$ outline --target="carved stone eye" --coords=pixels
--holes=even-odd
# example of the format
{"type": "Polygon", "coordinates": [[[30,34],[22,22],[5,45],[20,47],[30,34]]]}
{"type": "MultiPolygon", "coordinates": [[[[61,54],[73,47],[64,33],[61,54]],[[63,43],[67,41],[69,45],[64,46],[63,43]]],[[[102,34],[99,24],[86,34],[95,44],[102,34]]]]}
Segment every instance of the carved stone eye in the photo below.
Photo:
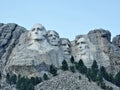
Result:
{"type": "Polygon", "coordinates": [[[42,31],[44,29],[38,28],[37,29],[38,31],[42,31]]]}
{"type": "Polygon", "coordinates": [[[86,42],[81,42],[81,44],[86,44],[86,42]]]}
{"type": "Polygon", "coordinates": [[[51,34],[47,37],[52,37],[52,34],[51,34]]]}
{"type": "Polygon", "coordinates": [[[77,42],[76,45],[79,45],[81,43],[77,42]]]}
{"type": "Polygon", "coordinates": [[[32,31],[35,31],[35,28],[33,28],[32,31]]]}

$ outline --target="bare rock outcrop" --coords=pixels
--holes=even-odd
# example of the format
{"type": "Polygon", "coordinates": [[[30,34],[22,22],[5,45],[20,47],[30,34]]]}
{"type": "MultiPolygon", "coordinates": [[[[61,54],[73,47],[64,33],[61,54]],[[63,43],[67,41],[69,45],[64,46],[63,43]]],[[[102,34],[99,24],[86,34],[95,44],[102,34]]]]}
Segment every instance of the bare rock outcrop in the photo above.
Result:
{"type": "Polygon", "coordinates": [[[16,24],[12,23],[5,24],[1,23],[0,24],[0,60],[3,65],[4,66],[5,66],[9,58],[9,56],[10,56],[12,51],[16,45],[19,41],[19,39],[22,33],[23,33],[27,30],[26,29],[16,24]]]}
{"type": "MultiPolygon", "coordinates": [[[[120,69],[120,49],[111,42],[111,34],[108,30],[101,29],[97,29],[89,31],[89,33],[85,35],[77,35],[74,41],[70,42],[72,43],[72,54],[75,59],[75,61],[77,61],[78,62],[81,58],[87,67],[91,67],[92,64],[94,60],[96,60],[99,67],[102,66],[104,66],[107,70],[108,72],[113,73],[118,72],[120,69]]],[[[117,38],[117,40],[116,43],[118,40],[117,38]]]]}
{"type": "Polygon", "coordinates": [[[60,46],[59,39],[60,41],[59,35],[58,33],[52,30],[48,31],[48,33],[45,27],[40,24],[35,24],[30,31],[25,33],[20,37],[19,42],[16,46],[12,52],[10,58],[9,56],[9,61],[8,61],[4,71],[7,72],[7,71],[16,73],[20,74],[22,71],[23,75],[28,75],[37,73],[36,74],[40,73],[40,72],[45,70],[45,71],[49,69],[49,65],[53,65],[58,68],[60,67],[60,63],[63,59],[63,54],[61,49],[59,48],[60,46]]]}
{"type": "MultiPolygon", "coordinates": [[[[2,74],[6,75],[6,73],[22,74],[24,76],[29,76],[27,77],[34,76],[40,76],[44,73],[41,74],[41,72],[48,72],[49,68],[51,64],[55,66],[58,70],[61,67],[63,59],[64,61],[65,59],[70,67],[71,63],[70,60],[73,55],[75,61],[77,62],[81,59],[82,59],[85,65],[89,68],[90,68],[94,60],[96,60],[99,67],[104,66],[109,73],[116,74],[120,69],[120,34],[115,37],[114,36],[112,43],[111,40],[111,33],[107,30],[101,29],[97,29],[89,31],[88,34],[82,35],[76,35],[75,40],[71,41],[69,39],[65,38],[61,38],[57,32],[53,30],[49,30],[47,31],[43,25],[39,24],[35,24],[29,31],[22,27],[16,24],[12,23],[4,24],[5,23],[0,23],[0,68],[2,72],[2,74]]],[[[89,88],[93,90],[102,90],[95,83],[91,82],[90,83],[86,77],[78,73],[72,74],[74,73],[67,72],[63,72],[58,74],[58,76],[54,77],[51,79],[47,81],[45,81],[40,84],[36,86],[36,90],[66,90],[89,90],[89,88]],[[79,75],[81,75],[83,79],[79,80],[79,79],[79,75]]]]}
{"type": "Polygon", "coordinates": [[[112,40],[112,43],[120,48],[120,35],[115,36],[112,40]]]}

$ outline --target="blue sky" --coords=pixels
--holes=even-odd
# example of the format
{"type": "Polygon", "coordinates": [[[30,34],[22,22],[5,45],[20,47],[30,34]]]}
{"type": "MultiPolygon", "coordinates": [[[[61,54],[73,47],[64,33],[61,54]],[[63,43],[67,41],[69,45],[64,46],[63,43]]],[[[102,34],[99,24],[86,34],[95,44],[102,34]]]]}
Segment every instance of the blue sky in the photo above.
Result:
{"type": "Polygon", "coordinates": [[[24,27],[29,30],[30,30],[34,23],[40,23],[48,30],[56,30],[60,35],[60,37],[66,37],[72,40],[74,39],[76,35],[82,34],[86,34],[91,30],[98,28],[102,28],[111,31],[113,37],[116,35],[120,34],[120,0],[1,0],[0,3],[0,22],[5,23],[16,23],[24,27]]]}

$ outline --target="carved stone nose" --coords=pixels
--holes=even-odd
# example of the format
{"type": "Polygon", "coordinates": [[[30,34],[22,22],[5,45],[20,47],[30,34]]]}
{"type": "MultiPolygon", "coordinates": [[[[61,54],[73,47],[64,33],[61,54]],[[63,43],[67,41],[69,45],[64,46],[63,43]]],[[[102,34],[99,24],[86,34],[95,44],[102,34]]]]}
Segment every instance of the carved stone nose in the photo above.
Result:
{"type": "Polygon", "coordinates": [[[54,40],[57,38],[53,37],[54,40]]]}
{"type": "Polygon", "coordinates": [[[80,45],[79,48],[82,48],[80,45]]]}
{"type": "Polygon", "coordinates": [[[69,45],[66,45],[67,50],[69,47],[69,45]]]}
{"type": "Polygon", "coordinates": [[[38,34],[36,31],[35,34],[38,34]]]}

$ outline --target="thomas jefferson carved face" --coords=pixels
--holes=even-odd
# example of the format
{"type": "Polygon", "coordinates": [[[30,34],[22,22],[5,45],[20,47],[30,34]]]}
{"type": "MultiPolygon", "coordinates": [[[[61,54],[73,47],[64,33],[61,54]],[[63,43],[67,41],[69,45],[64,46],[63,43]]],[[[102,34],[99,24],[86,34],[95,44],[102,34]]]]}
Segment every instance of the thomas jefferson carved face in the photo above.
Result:
{"type": "Polygon", "coordinates": [[[64,38],[63,37],[60,41],[60,45],[62,50],[63,50],[64,55],[70,55],[71,53],[71,44],[69,40],[64,38]]]}
{"type": "Polygon", "coordinates": [[[44,40],[45,38],[46,33],[46,29],[40,24],[35,24],[31,30],[30,32],[30,36],[32,40],[44,40]]]}
{"type": "Polygon", "coordinates": [[[87,43],[85,39],[86,38],[81,37],[83,38],[80,38],[76,41],[76,45],[81,54],[85,54],[86,52],[87,49],[88,51],[88,47],[89,48],[87,43]]]}
{"type": "Polygon", "coordinates": [[[60,38],[59,40],[59,34],[55,31],[51,30],[47,32],[47,34],[48,42],[53,46],[58,46],[59,42],[60,38]]]}

